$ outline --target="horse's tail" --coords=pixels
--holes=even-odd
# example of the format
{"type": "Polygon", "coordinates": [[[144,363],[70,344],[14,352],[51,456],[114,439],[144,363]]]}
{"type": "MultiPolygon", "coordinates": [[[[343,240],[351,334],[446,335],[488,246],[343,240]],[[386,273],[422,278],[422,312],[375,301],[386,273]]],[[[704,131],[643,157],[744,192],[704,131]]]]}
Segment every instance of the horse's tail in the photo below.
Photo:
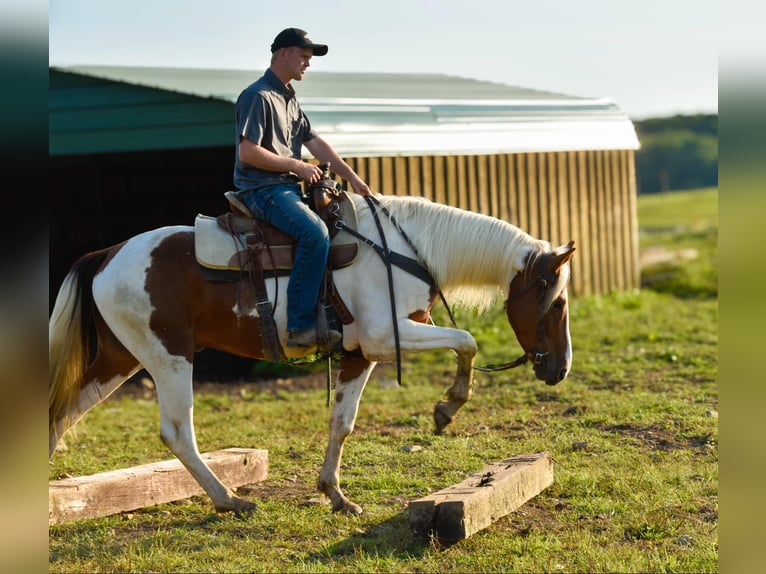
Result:
{"type": "Polygon", "coordinates": [[[94,304],[91,286],[94,277],[108,255],[108,250],[101,250],[84,255],[74,264],[60,287],[49,322],[49,434],[51,438],[56,431],[57,422],[63,418],[63,430],[72,425],[72,420],[66,420],[71,412],[70,408],[78,396],[83,375],[90,361],[90,343],[94,328],[93,316],[94,312],[94,304]]]}

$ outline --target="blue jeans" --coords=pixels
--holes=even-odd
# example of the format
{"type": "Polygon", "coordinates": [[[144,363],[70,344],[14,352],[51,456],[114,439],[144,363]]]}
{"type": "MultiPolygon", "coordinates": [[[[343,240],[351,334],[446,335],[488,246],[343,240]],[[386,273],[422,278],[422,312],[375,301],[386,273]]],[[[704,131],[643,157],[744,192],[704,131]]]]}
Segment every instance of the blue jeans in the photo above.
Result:
{"type": "Polygon", "coordinates": [[[241,200],[255,213],[260,212],[264,219],[282,231],[298,239],[293,269],[288,283],[287,332],[296,332],[316,327],[318,294],[323,280],[329,252],[330,239],[325,223],[302,200],[299,184],[281,184],[241,194],[241,200]]]}

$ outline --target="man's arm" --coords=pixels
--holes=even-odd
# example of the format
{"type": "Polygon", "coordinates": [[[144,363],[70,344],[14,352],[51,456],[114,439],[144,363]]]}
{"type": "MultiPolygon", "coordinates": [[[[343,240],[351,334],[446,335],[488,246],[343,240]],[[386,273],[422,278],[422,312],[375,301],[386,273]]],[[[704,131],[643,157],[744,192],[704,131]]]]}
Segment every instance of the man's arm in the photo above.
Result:
{"type": "Polygon", "coordinates": [[[317,166],[308,163],[298,159],[280,156],[261,146],[241,136],[238,148],[239,159],[247,164],[262,170],[284,173],[292,172],[310,183],[314,183],[320,179],[322,175],[321,169],[317,166]]]}
{"type": "Polygon", "coordinates": [[[370,195],[371,191],[367,183],[362,180],[354,171],[337,153],[327,141],[323,140],[320,136],[316,136],[310,140],[304,142],[305,146],[320,163],[330,162],[332,171],[342,178],[347,180],[357,194],[364,195],[370,195]]]}

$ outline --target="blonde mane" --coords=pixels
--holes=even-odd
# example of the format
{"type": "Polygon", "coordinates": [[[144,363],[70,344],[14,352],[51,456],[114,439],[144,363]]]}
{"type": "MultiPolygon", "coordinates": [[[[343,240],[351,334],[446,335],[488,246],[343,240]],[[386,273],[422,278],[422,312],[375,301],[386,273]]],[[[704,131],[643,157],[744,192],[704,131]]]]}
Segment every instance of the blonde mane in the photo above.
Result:
{"type": "Polygon", "coordinates": [[[379,198],[391,215],[402,227],[413,242],[421,258],[446,296],[454,305],[466,307],[481,312],[490,307],[507,289],[513,276],[524,268],[526,259],[530,254],[534,257],[551,250],[548,241],[536,239],[520,229],[499,219],[441,204],[417,197],[384,196],[379,198]]]}

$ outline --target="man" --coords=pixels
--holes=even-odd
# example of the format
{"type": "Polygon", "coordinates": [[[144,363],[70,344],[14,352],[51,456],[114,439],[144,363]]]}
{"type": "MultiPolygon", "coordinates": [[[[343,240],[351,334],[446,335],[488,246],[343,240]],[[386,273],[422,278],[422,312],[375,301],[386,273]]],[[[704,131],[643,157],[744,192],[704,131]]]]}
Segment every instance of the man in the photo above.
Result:
{"type": "MultiPolygon", "coordinates": [[[[324,56],[329,48],[325,45],[313,43],[302,29],[288,28],[278,34],[271,46],[272,57],[270,67],[265,74],[241,93],[236,103],[237,149],[234,171],[234,182],[241,200],[255,213],[261,214],[265,220],[298,240],[294,266],[288,285],[287,331],[289,347],[312,347],[317,344],[316,323],[317,299],[326,266],[330,241],[325,224],[301,200],[300,179],[313,184],[321,178],[322,172],[318,166],[304,162],[301,158],[302,145],[321,163],[330,162],[333,172],[349,182],[356,194],[367,195],[371,193],[367,184],[342,160],[331,146],[316,133],[297,102],[291,82],[302,80],[313,56],[324,56]]],[[[337,331],[329,331],[332,345],[342,337],[337,331]]]]}

